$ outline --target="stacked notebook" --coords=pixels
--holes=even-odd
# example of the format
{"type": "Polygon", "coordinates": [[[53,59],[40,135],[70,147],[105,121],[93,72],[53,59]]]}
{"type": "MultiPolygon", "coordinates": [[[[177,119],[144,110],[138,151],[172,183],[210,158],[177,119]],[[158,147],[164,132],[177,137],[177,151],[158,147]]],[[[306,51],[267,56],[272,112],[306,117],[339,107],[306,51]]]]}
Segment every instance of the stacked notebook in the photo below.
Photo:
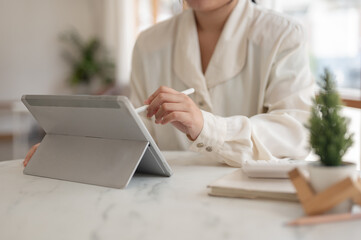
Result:
{"type": "Polygon", "coordinates": [[[250,178],[243,174],[242,169],[239,169],[219,179],[207,187],[210,189],[209,195],[214,196],[229,197],[244,198],[248,198],[255,199],[253,198],[270,199],[292,201],[298,201],[295,189],[289,179],[281,179],[259,178],[250,178]]]}

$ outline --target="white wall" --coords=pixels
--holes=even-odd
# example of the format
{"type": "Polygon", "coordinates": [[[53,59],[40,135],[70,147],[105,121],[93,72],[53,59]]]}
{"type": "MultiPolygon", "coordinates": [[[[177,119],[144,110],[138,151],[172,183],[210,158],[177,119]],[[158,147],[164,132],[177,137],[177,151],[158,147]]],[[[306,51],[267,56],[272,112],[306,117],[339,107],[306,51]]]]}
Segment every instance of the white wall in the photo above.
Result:
{"type": "Polygon", "coordinates": [[[68,71],[67,67],[60,55],[61,51],[61,44],[58,38],[60,33],[73,28],[77,29],[83,37],[89,37],[101,33],[102,22],[98,19],[102,11],[100,0],[0,0],[0,100],[16,100],[20,98],[22,94],[47,94],[62,93],[66,92],[65,81],[68,71]]]}

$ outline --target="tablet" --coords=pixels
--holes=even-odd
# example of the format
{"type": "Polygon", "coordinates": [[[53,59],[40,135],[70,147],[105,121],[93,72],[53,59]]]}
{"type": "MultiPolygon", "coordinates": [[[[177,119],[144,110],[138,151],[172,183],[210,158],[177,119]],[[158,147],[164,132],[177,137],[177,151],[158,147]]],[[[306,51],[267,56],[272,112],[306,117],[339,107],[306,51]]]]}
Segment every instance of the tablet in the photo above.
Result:
{"type": "Polygon", "coordinates": [[[172,172],[161,152],[127,97],[123,96],[49,95],[23,95],[22,101],[46,133],[38,149],[24,170],[24,174],[39,176],[70,181],[116,188],[123,188],[127,186],[135,171],[163,176],[171,176],[172,172]]]}

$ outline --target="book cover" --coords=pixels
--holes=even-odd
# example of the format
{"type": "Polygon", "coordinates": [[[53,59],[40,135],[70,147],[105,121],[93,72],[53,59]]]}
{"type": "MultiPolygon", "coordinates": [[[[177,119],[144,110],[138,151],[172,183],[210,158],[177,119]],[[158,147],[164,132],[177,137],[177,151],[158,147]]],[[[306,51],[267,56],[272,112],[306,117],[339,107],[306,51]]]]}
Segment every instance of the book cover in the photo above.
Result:
{"type": "Polygon", "coordinates": [[[291,201],[298,201],[295,189],[289,179],[281,179],[259,178],[250,178],[243,174],[242,169],[239,169],[227,175],[226,175],[207,186],[210,190],[208,195],[215,196],[225,197],[246,198],[253,199],[257,198],[266,199],[282,200],[291,201]]]}

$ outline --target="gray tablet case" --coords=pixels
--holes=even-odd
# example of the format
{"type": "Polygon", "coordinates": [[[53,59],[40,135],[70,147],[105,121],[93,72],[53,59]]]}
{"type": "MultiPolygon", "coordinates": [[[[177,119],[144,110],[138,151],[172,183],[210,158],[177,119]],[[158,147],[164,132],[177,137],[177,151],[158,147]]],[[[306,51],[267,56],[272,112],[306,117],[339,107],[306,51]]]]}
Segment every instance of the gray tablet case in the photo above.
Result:
{"type": "Polygon", "coordinates": [[[172,172],[165,159],[129,100],[123,96],[87,96],[33,95],[23,95],[22,101],[44,130],[46,134],[38,149],[24,170],[24,174],[39,176],[115,188],[123,188],[127,186],[135,171],[165,176],[170,176],[172,172]]]}

